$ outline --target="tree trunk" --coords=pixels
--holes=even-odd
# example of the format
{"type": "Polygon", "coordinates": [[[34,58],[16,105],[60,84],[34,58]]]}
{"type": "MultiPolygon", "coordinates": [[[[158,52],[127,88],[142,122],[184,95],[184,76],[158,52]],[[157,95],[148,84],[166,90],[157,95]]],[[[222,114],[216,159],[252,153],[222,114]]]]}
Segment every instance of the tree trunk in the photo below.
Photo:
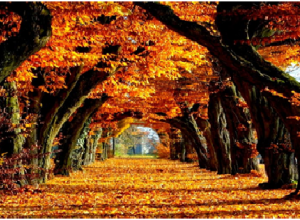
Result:
{"type": "MultiPolygon", "coordinates": [[[[262,95],[266,97],[271,106],[276,112],[290,133],[292,146],[295,148],[295,155],[299,160],[300,156],[300,138],[297,134],[297,128],[300,124],[300,121],[296,120],[295,116],[300,117],[300,106],[294,105],[291,100],[296,93],[300,93],[300,84],[292,77],[275,66],[263,59],[252,45],[236,43],[236,41],[243,40],[249,40],[249,34],[248,29],[250,26],[245,18],[246,14],[233,13],[234,16],[227,16],[227,13],[218,13],[217,18],[215,22],[220,32],[221,37],[213,36],[205,27],[193,22],[184,21],[180,19],[175,15],[170,7],[152,3],[146,3],[137,2],[135,3],[148,11],[159,20],[166,24],[171,29],[207,48],[212,55],[218,58],[222,66],[228,69],[233,77],[232,81],[236,84],[243,81],[249,85],[255,85],[258,90],[262,90],[262,95]],[[273,94],[269,91],[273,89],[282,95],[273,94]],[[243,24],[241,29],[239,22],[243,24]]],[[[218,6],[218,12],[230,12],[238,8],[240,9],[256,7],[266,3],[258,3],[246,4],[239,2],[235,2],[227,5],[221,2],[218,6]]],[[[237,87],[245,99],[246,94],[242,93],[242,88],[237,87]]],[[[299,183],[297,189],[294,193],[298,193],[300,188],[299,183]]],[[[247,100],[248,105],[252,107],[247,100]]]]}
{"type": "Polygon", "coordinates": [[[181,149],[179,152],[178,149],[178,137],[179,139],[177,132],[176,134],[177,129],[173,129],[172,127],[170,137],[171,138],[170,143],[170,158],[171,160],[175,160],[179,159],[178,157],[178,153],[181,153],[181,149]]]}
{"type": "Polygon", "coordinates": [[[91,163],[92,147],[91,139],[89,138],[88,137],[88,133],[85,138],[84,144],[84,148],[83,161],[82,165],[89,165],[91,163]]]}
{"type": "MultiPolygon", "coordinates": [[[[107,144],[107,140],[103,142],[100,142],[100,145],[102,149],[101,158],[99,159],[104,160],[108,159],[109,144],[107,144]]],[[[108,128],[102,128],[102,136],[103,138],[107,138],[108,137],[110,133],[108,128]]]]}
{"type": "Polygon", "coordinates": [[[101,154],[101,159],[104,160],[108,159],[108,151],[109,145],[106,143],[102,143],[103,147],[103,154],[101,154]]]}
{"type": "Polygon", "coordinates": [[[186,143],[184,143],[181,145],[181,149],[180,160],[182,162],[186,162],[187,156],[186,143]]]}
{"type": "Polygon", "coordinates": [[[13,154],[17,154],[21,152],[25,139],[21,133],[20,122],[21,115],[20,117],[20,112],[18,98],[16,94],[17,92],[17,87],[15,82],[7,82],[3,84],[6,91],[6,95],[4,98],[4,109],[3,113],[7,123],[4,124],[2,138],[5,139],[0,142],[0,153],[7,153],[8,158],[13,154]]]}
{"type": "MultiPolygon", "coordinates": [[[[291,149],[288,132],[284,130],[288,128],[291,135],[295,137],[295,144],[300,140],[296,138],[296,133],[295,124],[291,123],[288,116],[295,115],[299,115],[299,108],[295,108],[288,99],[291,94],[292,87],[296,87],[295,90],[299,89],[299,84],[293,79],[271,64],[262,59],[251,45],[234,44],[236,40],[245,40],[252,37],[251,32],[256,31],[255,35],[263,33],[265,27],[261,28],[258,25],[263,21],[257,21],[250,24],[250,20],[245,20],[238,15],[230,17],[219,14],[216,19],[216,23],[222,35],[223,42],[237,55],[251,63],[254,68],[247,73],[243,70],[238,71],[238,74],[232,74],[235,72],[231,70],[232,78],[250,107],[250,109],[254,124],[257,130],[258,138],[258,143],[257,148],[264,158],[266,170],[269,178],[267,183],[262,187],[271,188],[277,188],[290,181],[291,174],[289,172],[290,161],[291,149]],[[274,102],[281,96],[274,96],[265,92],[260,92],[265,86],[269,86],[279,92],[283,92],[283,96],[288,96],[282,99],[278,102],[274,102]],[[259,78],[266,82],[254,83],[254,75],[259,78]],[[244,79],[245,73],[250,76],[249,81],[244,79]],[[284,86],[284,84],[290,84],[290,86],[284,86]],[[244,77],[242,81],[240,77],[244,77]],[[285,124],[286,128],[282,125],[285,124]]],[[[218,11],[232,11],[237,6],[241,8],[249,9],[256,6],[252,3],[248,4],[233,3],[228,5],[224,4],[218,5],[218,11]]],[[[300,154],[297,145],[293,145],[296,149],[296,154],[300,154]]]]}
{"type": "Polygon", "coordinates": [[[265,164],[265,169],[268,176],[268,182],[260,185],[264,188],[279,188],[284,184],[288,184],[297,177],[297,169],[295,169],[293,154],[291,143],[290,135],[285,126],[266,98],[254,86],[250,86],[246,83],[240,82],[238,85],[245,95],[245,100],[251,105],[250,109],[254,124],[257,131],[258,141],[257,148],[263,159],[265,164]]]}
{"type": "Polygon", "coordinates": [[[59,154],[57,155],[55,171],[56,174],[69,175],[69,172],[72,168],[72,158],[71,156],[76,147],[77,142],[84,127],[84,125],[87,121],[103,103],[107,98],[104,94],[101,99],[85,99],[83,107],[79,108],[71,122],[66,122],[66,130],[64,131],[66,134],[66,138],[64,138],[61,147],[64,150],[59,154]]]}
{"type": "Polygon", "coordinates": [[[241,105],[239,102],[244,102],[244,100],[236,89],[235,84],[227,87],[224,91],[220,91],[221,93],[221,102],[225,112],[227,123],[227,127],[230,135],[231,149],[232,174],[241,173],[250,173],[251,170],[259,170],[256,151],[256,142],[254,136],[251,119],[250,113],[248,108],[244,106],[238,106],[241,105]]]}
{"type": "Polygon", "coordinates": [[[4,88],[6,92],[5,96],[3,99],[3,103],[4,108],[2,112],[5,122],[1,129],[3,130],[2,135],[3,140],[0,143],[0,153],[5,155],[4,157],[8,158],[12,158],[13,164],[10,164],[8,168],[14,173],[10,174],[12,179],[16,182],[22,186],[28,183],[27,182],[24,171],[23,165],[27,165],[26,162],[28,161],[22,161],[22,158],[17,159],[16,155],[19,156],[22,151],[24,142],[25,142],[25,138],[21,131],[20,124],[20,112],[18,98],[16,94],[17,92],[17,87],[15,82],[4,82],[4,88]],[[16,170],[21,167],[20,171],[16,170]]]}
{"type": "Polygon", "coordinates": [[[95,157],[96,151],[97,143],[101,135],[102,131],[102,129],[101,129],[97,131],[95,135],[90,136],[88,135],[86,136],[84,145],[85,147],[85,152],[83,156],[83,165],[88,165],[94,162],[95,161],[95,157]]]}
{"type": "Polygon", "coordinates": [[[191,114],[190,116],[182,117],[178,117],[170,119],[167,119],[166,122],[177,128],[181,130],[183,139],[186,143],[190,143],[190,144],[195,150],[197,154],[199,162],[199,167],[202,168],[209,168],[209,164],[207,155],[208,155],[206,146],[204,145],[205,141],[205,138],[199,132],[196,122],[191,114]]]}
{"type": "MultiPolygon", "coordinates": [[[[115,139],[116,138],[112,137],[112,148],[113,152],[112,150],[113,158],[115,155],[115,139]]],[[[135,150],[134,146],[133,149],[135,150]]],[[[135,154],[135,153],[134,152],[134,154],[135,154]]]]}
{"type": "Polygon", "coordinates": [[[229,131],[227,130],[227,126],[225,113],[221,103],[221,93],[212,93],[210,96],[208,109],[209,121],[211,125],[211,134],[213,138],[213,145],[214,145],[218,161],[218,174],[231,174],[232,172],[231,160],[230,137],[229,131]]]}
{"type": "Polygon", "coordinates": [[[211,127],[210,123],[206,120],[201,118],[197,118],[196,121],[199,128],[203,133],[204,138],[205,136],[208,151],[209,155],[209,170],[213,171],[217,171],[218,169],[218,162],[217,157],[213,143],[213,138],[211,132],[211,127]]]}
{"type": "Polygon", "coordinates": [[[1,9],[6,8],[10,11],[16,12],[17,14],[21,16],[22,20],[21,26],[18,34],[1,43],[0,46],[0,85],[4,82],[5,78],[7,77],[16,69],[31,55],[35,53],[45,46],[51,35],[51,15],[49,10],[42,3],[34,2],[1,2],[0,7],[1,9]]]}
{"type": "Polygon", "coordinates": [[[93,152],[91,156],[91,161],[92,163],[95,162],[96,158],[96,154],[98,143],[99,140],[102,134],[102,128],[98,129],[100,130],[97,130],[95,135],[93,135],[92,151],[93,152]]]}
{"type": "MultiPolygon", "coordinates": [[[[43,127],[41,128],[40,135],[40,141],[42,146],[41,153],[51,154],[52,144],[54,139],[62,126],[69,118],[80,106],[88,96],[89,92],[99,83],[105,80],[109,77],[109,73],[90,70],[80,76],[75,86],[69,93],[67,97],[59,107],[56,107],[55,114],[51,117],[49,117],[49,121],[46,120],[43,127]]],[[[39,160],[39,165],[41,168],[48,169],[50,165],[50,156],[48,156],[39,160]]],[[[46,177],[40,180],[41,182],[45,182],[47,179],[46,177]]]]}

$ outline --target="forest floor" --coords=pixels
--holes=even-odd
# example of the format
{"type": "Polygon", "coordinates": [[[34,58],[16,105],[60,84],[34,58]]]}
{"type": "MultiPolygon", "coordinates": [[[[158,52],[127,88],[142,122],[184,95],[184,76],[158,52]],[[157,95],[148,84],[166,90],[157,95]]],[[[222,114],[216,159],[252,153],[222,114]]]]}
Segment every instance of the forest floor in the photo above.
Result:
{"type": "Polygon", "coordinates": [[[231,176],[232,175],[216,175],[216,173],[198,169],[197,164],[190,164],[161,159],[109,159],[86,167],[83,172],[72,173],[70,177],[57,177],[38,187],[42,192],[26,192],[15,195],[0,195],[0,218],[300,218],[300,199],[284,199],[282,197],[294,191],[289,189],[267,190],[262,190],[257,187],[258,183],[264,182],[266,178],[255,173],[231,176]]]}

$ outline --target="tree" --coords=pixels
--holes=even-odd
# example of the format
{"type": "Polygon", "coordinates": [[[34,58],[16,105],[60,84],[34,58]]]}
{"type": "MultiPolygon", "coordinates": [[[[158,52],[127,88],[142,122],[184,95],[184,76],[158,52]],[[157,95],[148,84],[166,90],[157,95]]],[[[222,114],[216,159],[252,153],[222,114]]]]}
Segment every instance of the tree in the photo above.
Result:
{"type": "MultiPolygon", "coordinates": [[[[40,146],[30,153],[44,155],[31,161],[45,171],[50,168],[50,158],[53,142],[62,129],[65,138],[61,147],[62,151],[57,157],[57,169],[66,175],[71,166],[78,139],[85,140],[83,158],[78,154],[76,167],[80,168],[79,157],[87,164],[93,160],[96,137],[86,136],[86,131],[97,132],[102,128],[104,137],[118,136],[126,128],[117,126],[120,120],[130,117],[142,118],[145,123],[155,127],[160,121],[161,128],[170,134],[170,127],[179,129],[185,142],[197,151],[200,167],[227,173],[247,172],[256,167],[253,158],[256,147],[253,132],[256,128],[258,139],[257,148],[264,158],[269,179],[268,184],[272,187],[279,187],[293,178],[294,173],[285,169],[291,165],[292,147],[294,147],[296,156],[300,158],[300,150],[297,146],[299,140],[297,127],[299,119],[299,83],[277,67],[287,68],[290,64],[297,47],[298,29],[291,27],[296,24],[295,19],[291,19],[291,26],[286,25],[288,16],[280,16],[288,11],[296,15],[299,11],[296,3],[190,3],[172,2],[162,3],[122,2],[118,3],[106,2],[47,2],[43,4],[37,3],[22,3],[23,9],[16,9],[17,3],[3,3],[2,7],[17,14],[3,15],[11,24],[2,26],[3,30],[0,47],[4,47],[2,63],[4,69],[2,82],[9,75],[5,89],[10,89],[7,95],[2,95],[2,107],[10,112],[5,120],[9,121],[6,127],[1,128],[7,137],[6,141],[11,144],[4,151],[18,152],[22,148],[29,148],[34,145],[40,146]],[[20,42],[29,41],[29,48],[20,47],[19,53],[15,60],[10,58],[9,44],[15,46],[14,39],[20,42]],[[296,44],[284,57],[280,51],[287,42],[296,44]],[[24,33],[23,24],[29,31],[29,39],[21,39],[24,33]],[[49,41],[45,42],[50,37],[50,16],[47,10],[52,14],[52,35],[49,41]],[[276,58],[281,60],[292,58],[282,63],[268,54],[277,52],[276,58]],[[224,88],[213,89],[213,84],[224,85],[224,88]],[[9,27],[14,36],[10,37],[8,33],[9,27]],[[21,120],[16,120],[17,114],[21,114],[21,120]],[[44,25],[44,29],[32,28],[44,25]],[[270,168],[279,167],[274,171],[270,168]]],[[[48,178],[45,172],[40,171],[41,177],[38,182],[44,182],[48,178]]],[[[101,147],[107,152],[107,144],[101,147]]]]}
{"type": "Polygon", "coordinates": [[[13,12],[13,14],[7,18],[8,22],[15,22],[17,23],[13,34],[10,37],[9,33],[11,34],[10,30],[7,30],[7,35],[1,37],[0,51],[0,84],[3,84],[4,80],[24,61],[31,55],[38,51],[45,46],[50,37],[51,33],[51,18],[49,10],[41,3],[19,3],[15,2],[11,3],[2,2],[0,7],[7,12],[13,12]],[[21,18],[22,22],[18,23],[19,18],[21,18]]]}
{"type": "MultiPolygon", "coordinates": [[[[296,117],[299,111],[297,105],[292,105],[292,102],[288,102],[293,98],[295,92],[299,92],[299,83],[293,78],[289,76],[277,67],[266,61],[260,56],[252,45],[246,44],[233,44],[239,40],[247,40],[248,27],[247,22],[251,19],[241,19],[237,16],[242,16],[246,17],[246,13],[239,14],[235,17],[225,16],[221,14],[217,17],[217,25],[220,29],[221,37],[212,35],[204,26],[191,22],[182,20],[177,17],[170,8],[162,5],[151,3],[136,3],[149,11],[154,16],[165,24],[171,29],[206,47],[210,52],[213,55],[220,61],[221,65],[229,69],[233,80],[236,84],[241,81],[245,82],[249,85],[254,85],[259,89],[264,89],[262,94],[266,97],[289,131],[291,135],[291,140],[292,144],[295,148],[296,153],[296,157],[300,158],[300,151],[297,147],[299,140],[295,126],[298,125],[297,121],[291,119],[296,117]],[[233,32],[228,30],[229,26],[234,27],[240,27],[233,32]],[[268,86],[269,90],[264,90],[268,86]],[[226,32],[221,32],[226,29],[226,32]],[[226,35],[225,33],[231,33],[226,35]],[[277,103],[281,103],[279,106],[277,103]]],[[[261,5],[235,3],[228,5],[221,3],[218,7],[219,11],[231,12],[234,8],[245,9],[250,9],[253,5],[257,8],[261,5]]],[[[244,98],[246,95],[238,85],[238,89],[242,94],[244,98]]],[[[300,188],[299,184],[295,193],[297,194],[300,188]]],[[[263,12],[256,17],[262,16],[263,12]]],[[[245,101],[250,104],[250,100],[245,101]]],[[[250,16],[254,16],[254,13],[250,16]]]]}

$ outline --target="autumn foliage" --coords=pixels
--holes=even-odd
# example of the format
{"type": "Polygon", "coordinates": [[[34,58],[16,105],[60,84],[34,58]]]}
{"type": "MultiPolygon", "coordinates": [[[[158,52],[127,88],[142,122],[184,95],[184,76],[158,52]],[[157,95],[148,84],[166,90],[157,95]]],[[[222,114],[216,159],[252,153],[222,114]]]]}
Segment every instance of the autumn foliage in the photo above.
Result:
{"type": "Polygon", "coordinates": [[[156,152],[159,158],[169,159],[170,157],[170,148],[160,143],[161,144],[156,145],[156,152]]]}
{"type": "Polygon", "coordinates": [[[199,170],[196,164],[185,164],[177,161],[145,159],[110,159],[104,162],[98,162],[92,165],[85,167],[83,173],[74,173],[69,177],[57,177],[39,188],[39,194],[36,188],[29,188],[26,192],[16,195],[1,195],[1,207],[0,214],[1,218],[95,218],[274,218],[299,218],[300,213],[298,211],[299,201],[281,199],[292,190],[287,189],[267,190],[263,191],[257,187],[257,182],[265,180],[265,176],[253,174],[227,175],[218,175],[214,172],[199,170]]]}
{"type": "MultiPolygon", "coordinates": [[[[0,2],[0,218],[9,218],[219,218],[271,218],[300,217],[298,210],[299,202],[290,196],[290,200],[281,199],[292,191],[300,174],[294,157],[300,159],[300,84],[286,72],[299,67],[300,4],[296,2],[260,2],[256,3],[218,2],[40,2],[23,2],[21,8],[14,2],[0,2]],[[110,159],[101,161],[114,156],[116,145],[114,140],[133,125],[149,126],[159,134],[161,143],[155,147],[159,160],[110,159]],[[266,177],[257,160],[259,153],[265,163],[266,177]],[[275,190],[262,190],[256,186],[263,182],[263,188],[278,188],[275,190]]],[[[130,146],[134,148],[137,143],[133,141],[130,146]]]]}

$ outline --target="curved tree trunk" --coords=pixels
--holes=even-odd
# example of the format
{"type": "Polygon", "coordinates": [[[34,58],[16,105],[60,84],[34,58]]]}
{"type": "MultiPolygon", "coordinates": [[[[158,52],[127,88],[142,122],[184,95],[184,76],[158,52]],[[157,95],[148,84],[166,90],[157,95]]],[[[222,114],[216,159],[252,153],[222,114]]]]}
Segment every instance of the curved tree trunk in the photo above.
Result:
{"type": "MultiPolygon", "coordinates": [[[[213,36],[205,27],[193,22],[184,21],[176,16],[170,7],[153,3],[146,3],[136,2],[136,4],[142,7],[148,11],[159,20],[166,24],[169,28],[207,48],[213,56],[215,56],[220,61],[221,65],[230,70],[233,80],[236,85],[239,81],[243,81],[249,85],[255,85],[258,90],[263,90],[262,95],[266,97],[271,106],[276,112],[290,133],[292,146],[295,148],[295,154],[298,159],[300,158],[300,138],[297,134],[300,121],[295,120],[295,116],[300,116],[300,107],[294,104],[289,100],[294,96],[294,92],[300,93],[300,84],[292,77],[275,66],[263,59],[252,45],[235,43],[239,40],[249,40],[248,30],[250,26],[246,19],[238,16],[247,16],[239,13],[233,13],[234,16],[226,16],[226,13],[220,13],[217,15],[216,24],[220,32],[221,37],[213,36]],[[271,88],[282,95],[274,95],[270,92],[271,88]]],[[[258,7],[263,3],[249,3],[233,2],[229,4],[222,2],[218,5],[218,12],[230,12],[238,8],[240,9],[258,7]]],[[[242,92],[242,88],[237,87],[245,99],[246,94],[242,92]]],[[[295,192],[298,193],[300,189],[299,183],[295,192]]],[[[252,104],[246,100],[249,106],[252,104]]]]}
{"type": "MultiPolygon", "coordinates": [[[[75,86],[69,93],[66,98],[59,107],[55,107],[54,115],[44,122],[44,126],[40,129],[40,141],[42,146],[41,153],[45,153],[47,154],[51,153],[52,145],[54,139],[62,126],[69,118],[80,106],[88,96],[89,92],[99,83],[105,80],[109,77],[109,73],[90,70],[80,76],[75,86]]],[[[39,166],[45,169],[48,169],[50,165],[50,158],[49,156],[39,160],[39,166]]],[[[47,179],[46,177],[40,180],[44,183],[47,179]]]]}
{"type": "Polygon", "coordinates": [[[51,17],[50,12],[43,3],[33,2],[0,2],[0,8],[2,9],[6,8],[10,11],[14,12],[21,16],[22,20],[20,30],[17,36],[11,37],[5,41],[0,44],[0,85],[4,82],[5,78],[7,77],[17,68],[31,55],[35,53],[45,46],[51,35],[51,17]]]}
{"type": "Polygon", "coordinates": [[[57,155],[55,173],[58,174],[69,175],[69,172],[72,168],[72,161],[71,154],[75,149],[77,141],[83,129],[85,123],[103,103],[107,98],[104,94],[101,99],[86,99],[84,102],[84,106],[78,109],[74,117],[71,122],[66,122],[67,124],[66,138],[64,138],[61,147],[64,150],[59,154],[57,155]]]}
{"type": "MultiPolygon", "coordinates": [[[[291,159],[291,145],[290,136],[283,123],[285,121],[287,126],[291,122],[287,122],[287,116],[292,115],[294,111],[291,108],[287,114],[288,106],[284,106],[282,102],[271,104],[269,100],[275,100],[272,98],[264,96],[258,88],[252,84],[242,79],[237,75],[233,75],[232,78],[250,107],[250,110],[254,125],[257,131],[258,139],[257,147],[265,162],[265,167],[268,178],[268,183],[262,185],[266,188],[277,188],[286,183],[290,183],[291,178],[295,176],[294,173],[289,172],[295,169],[289,169],[293,162],[291,159]],[[282,111],[282,106],[286,110],[282,111]]],[[[253,59],[256,55],[250,46],[235,45],[234,40],[243,40],[251,38],[251,32],[255,31],[259,32],[263,30],[259,29],[250,30],[257,24],[253,23],[251,27],[248,20],[233,18],[219,15],[216,20],[222,34],[223,39],[226,44],[230,45],[233,50],[247,59],[252,60],[255,66],[260,70],[266,71],[270,63],[265,62],[265,65],[261,65],[260,61],[253,59]],[[233,26],[235,31],[232,31],[233,26]]],[[[233,10],[237,3],[233,3],[231,4],[222,4],[218,6],[218,11],[229,10],[233,10]]],[[[248,8],[253,6],[252,3],[243,5],[242,7],[248,8]]],[[[290,128],[290,132],[296,129],[290,128]]]]}
{"type": "Polygon", "coordinates": [[[170,119],[167,119],[166,122],[177,128],[181,130],[182,135],[183,139],[185,142],[185,144],[188,143],[194,148],[197,154],[199,162],[199,167],[202,168],[209,169],[208,154],[207,149],[205,145],[205,138],[200,133],[197,125],[192,115],[185,117],[178,117],[170,119]]]}

